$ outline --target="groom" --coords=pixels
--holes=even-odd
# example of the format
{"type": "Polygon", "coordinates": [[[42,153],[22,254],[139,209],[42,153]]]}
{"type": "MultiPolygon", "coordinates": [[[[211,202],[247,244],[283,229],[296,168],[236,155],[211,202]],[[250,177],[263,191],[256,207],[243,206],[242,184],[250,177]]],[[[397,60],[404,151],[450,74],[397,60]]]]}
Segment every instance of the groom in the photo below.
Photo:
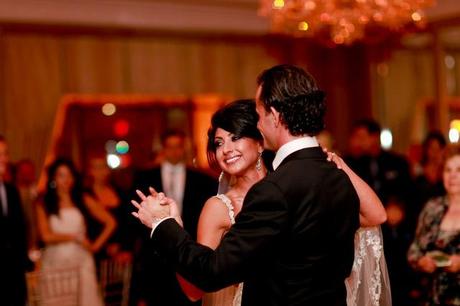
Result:
{"type": "Polygon", "coordinates": [[[266,70],[259,76],[256,102],[259,119],[258,126],[263,135],[265,148],[277,151],[273,164],[274,171],[250,189],[245,198],[243,208],[236,218],[236,222],[222,240],[216,250],[197,244],[180,226],[174,205],[167,205],[152,196],[143,199],[136,216],[152,230],[152,242],[162,256],[172,261],[181,275],[205,291],[215,291],[235,283],[244,282],[242,305],[297,305],[320,306],[346,305],[346,291],[344,281],[351,271],[354,255],[354,235],[359,225],[359,200],[351,183],[345,173],[328,161],[314,136],[324,128],[325,96],[308,73],[298,67],[287,65],[279,65],[266,70]]]}

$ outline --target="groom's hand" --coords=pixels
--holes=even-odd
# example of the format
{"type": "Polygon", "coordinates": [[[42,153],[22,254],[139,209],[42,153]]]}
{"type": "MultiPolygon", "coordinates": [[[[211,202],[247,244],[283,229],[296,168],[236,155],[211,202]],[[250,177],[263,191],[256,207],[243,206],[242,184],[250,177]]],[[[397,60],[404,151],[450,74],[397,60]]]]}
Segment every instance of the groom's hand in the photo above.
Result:
{"type": "Polygon", "coordinates": [[[141,204],[134,200],[131,201],[134,206],[138,209],[138,213],[134,212],[132,214],[142,222],[146,227],[152,228],[152,224],[157,222],[163,219],[171,216],[170,211],[170,206],[164,202],[165,198],[163,194],[159,194],[156,196],[151,196],[153,195],[146,196],[141,192],[137,189],[137,193],[141,199],[141,204]]]}
{"type": "Polygon", "coordinates": [[[174,218],[182,227],[183,225],[179,209],[176,202],[171,198],[166,197],[163,193],[157,193],[155,189],[153,187],[149,187],[150,194],[155,197],[160,197],[160,204],[163,205],[169,205],[170,212],[170,216],[174,218]]]}

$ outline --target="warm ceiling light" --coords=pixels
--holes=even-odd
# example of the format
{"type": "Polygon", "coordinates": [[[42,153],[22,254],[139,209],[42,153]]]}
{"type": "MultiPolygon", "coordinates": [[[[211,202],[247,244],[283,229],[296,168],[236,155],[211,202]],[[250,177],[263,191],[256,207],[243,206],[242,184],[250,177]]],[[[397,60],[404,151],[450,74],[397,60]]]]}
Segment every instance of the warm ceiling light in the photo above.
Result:
{"type": "Polygon", "coordinates": [[[435,0],[260,0],[260,14],[271,18],[272,28],[274,32],[298,35],[307,35],[321,38],[340,44],[350,44],[357,40],[365,39],[367,34],[374,36],[376,32],[401,31],[407,24],[414,23],[420,24],[423,20],[422,9],[432,5],[435,0]]]}

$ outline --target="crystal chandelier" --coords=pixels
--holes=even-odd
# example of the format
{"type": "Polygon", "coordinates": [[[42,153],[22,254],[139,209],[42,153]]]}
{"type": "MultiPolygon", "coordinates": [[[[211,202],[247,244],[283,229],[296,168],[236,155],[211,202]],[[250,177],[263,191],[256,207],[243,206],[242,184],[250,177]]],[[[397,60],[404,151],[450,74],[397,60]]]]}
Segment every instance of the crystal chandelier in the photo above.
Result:
{"type": "Polygon", "coordinates": [[[277,33],[285,33],[298,36],[309,36],[321,38],[326,41],[339,45],[347,44],[383,33],[399,31],[409,24],[422,25],[424,17],[422,9],[432,5],[435,0],[261,0],[259,14],[271,18],[272,30],[277,33]]]}

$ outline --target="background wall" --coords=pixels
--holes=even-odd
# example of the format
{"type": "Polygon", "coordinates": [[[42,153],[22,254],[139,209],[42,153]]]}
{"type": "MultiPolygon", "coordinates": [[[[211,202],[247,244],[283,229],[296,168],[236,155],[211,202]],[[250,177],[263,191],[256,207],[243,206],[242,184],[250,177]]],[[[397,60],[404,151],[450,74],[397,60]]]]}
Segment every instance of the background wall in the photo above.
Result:
{"type": "Polygon", "coordinates": [[[256,77],[262,70],[279,63],[293,63],[307,68],[317,79],[321,87],[325,89],[328,95],[327,127],[335,137],[338,148],[343,150],[346,146],[346,138],[353,119],[371,114],[369,71],[365,49],[359,46],[350,48],[325,49],[309,41],[254,35],[234,35],[188,34],[87,29],[79,27],[48,27],[5,25],[0,32],[0,102],[0,131],[9,140],[13,160],[25,157],[31,158],[40,166],[46,153],[59,98],[66,93],[94,93],[115,94],[119,93],[172,94],[190,95],[211,93],[239,98],[255,97],[256,77]]]}

